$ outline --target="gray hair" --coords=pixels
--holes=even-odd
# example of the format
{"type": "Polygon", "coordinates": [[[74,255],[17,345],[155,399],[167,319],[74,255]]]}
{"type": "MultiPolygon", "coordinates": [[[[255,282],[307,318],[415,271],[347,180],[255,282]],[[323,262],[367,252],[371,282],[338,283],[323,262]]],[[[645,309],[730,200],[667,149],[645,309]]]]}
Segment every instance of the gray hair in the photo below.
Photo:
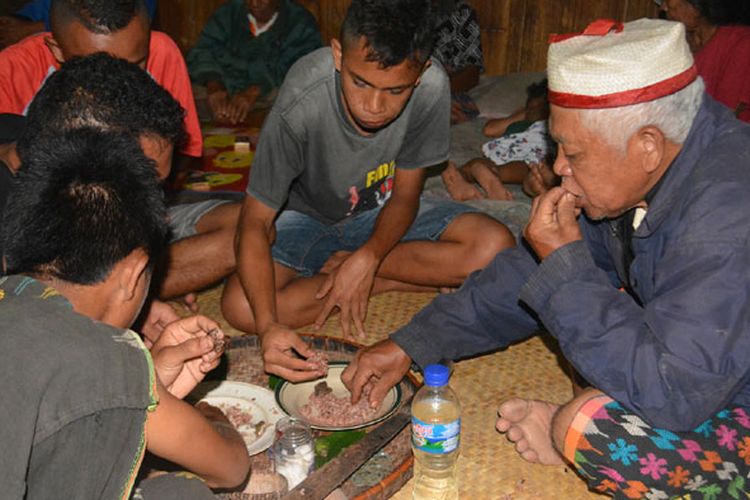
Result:
{"type": "Polygon", "coordinates": [[[652,101],[621,107],[597,109],[579,109],[582,125],[599,137],[610,146],[624,154],[628,141],[638,130],[649,125],[660,129],[668,140],[677,144],[684,143],[702,102],[705,86],[702,78],[698,77],[694,82],[677,92],[652,101]]]}

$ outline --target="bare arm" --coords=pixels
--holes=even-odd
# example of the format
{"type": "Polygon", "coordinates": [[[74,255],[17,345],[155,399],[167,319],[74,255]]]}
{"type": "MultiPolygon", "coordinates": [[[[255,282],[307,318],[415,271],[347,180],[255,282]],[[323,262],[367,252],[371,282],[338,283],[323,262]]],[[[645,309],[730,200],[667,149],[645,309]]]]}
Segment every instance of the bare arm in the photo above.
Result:
{"type": "Polygon", "coordinates": [[[419,208],[419,198],[423,185],[426,169],[416,169],[410,170],[396,169],[392,195],[381,211],[376,222],[371,237],[362,249],[371,252],[381,262],[390,251],[401,239],[406,233],[414,221],[419,208]]]}
{"type": "Polygon", "coordinates": [[[294,355],[293,350],[306,358],[312,355],[312,350],[294,331],[278,322],[276,304],[276,292],[274,266],[271,250],[275,237],[275,211],[250,195],[246,195],[240,215],[235,247],[238,275],[255,320],[255,330],[261,339],[264,370],[292,381],[306,380],[319,375],[318,366],[298,358],[294,355]]]}
{"type": "Polygon", "coordinates": [[[512,114],[506,118],[492,119],[488,120],[483,128],[483,134],[488,137],[499,137],[504,134],[510,124],[520,121],[524,119],[526,111],[525,107],[517,110],[512,114]]]}
{"type": "Polygon", "coordinates": [[[271,253],[271,247],[275,238],[274,219],[276,215],[276,211],[248,194],[245,198],[241,209],[235,241],[235,253],[237,257],[237,268],[239,278],[254,315],[256,331],[261,336],[268,329],[270,325],[277,322],[274,266],[271,253]]]}
{"type": "Polygon", "coordinates": [[[202,477],[210,487],[233,487],[242,483],[247,476],[250,467],[249,458],[246,447],[240,435],[226,427],[226,422],[213,423],[197,409],[171,395],[158,381],[159,403],[156,409],[147,415],[146,428],[147,449],[153,454],[177,464],[202,477]],[[221,435],[216,429],[215,425],[223,426],[221,435]]]}

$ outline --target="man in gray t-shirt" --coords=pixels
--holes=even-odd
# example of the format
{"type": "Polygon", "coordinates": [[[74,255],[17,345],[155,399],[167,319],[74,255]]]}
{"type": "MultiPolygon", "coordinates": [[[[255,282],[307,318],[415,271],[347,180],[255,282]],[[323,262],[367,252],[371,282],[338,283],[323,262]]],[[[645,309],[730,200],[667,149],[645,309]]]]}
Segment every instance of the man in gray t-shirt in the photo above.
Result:
{"type": "Polygon", "coordinates": [[[426,168],[448,160],[450,99],[449,81],[442,67],[429,59],[433,32],[428,0],[353,1],[342,26],[342,39],[299,60],[290,70],[262,130],[241,215],[236,248],[239,277],[227,280],[222,304],[224,315],[234,327],[261,335],[265,370],[295,381],[317,376],[318,365],[294,357],[292,349],[306,359],[313,353],[290,328],[314,322],[320,326],[335,308],[340,309],[343,333],[348,336],[351,322],[361,334],[370,294],[393,289],[408,290],[458,286],[469,273],[483,267],[499,251],[514,244],[514,237],[501,223],[454,202],[419,201],[426,168]]]}

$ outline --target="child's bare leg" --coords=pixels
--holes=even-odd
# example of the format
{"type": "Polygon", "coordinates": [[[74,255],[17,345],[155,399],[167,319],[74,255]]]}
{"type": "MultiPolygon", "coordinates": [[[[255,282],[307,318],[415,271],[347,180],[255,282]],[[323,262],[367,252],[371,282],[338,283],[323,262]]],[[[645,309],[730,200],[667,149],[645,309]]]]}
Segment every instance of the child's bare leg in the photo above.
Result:
{"type": "Polygon", "coordinates": [[[440,175],[448,192],[453,200],[458,201],[464,201],[480,199],[484,197],[480,190],[471,182],[466,179],[452,161],[448,165],[440,175]]]}
{"type": "Polygon", "coordinates": [[[483,135],[490,137],[498,137],[504,134],[510,124],[520,121],[525,119],[526,109],[521,107],[508,117],[488,120],[483,128],[483,135]]]}
{"type": "Polygon", "coordinates": [[[521,184],[526,176],[529,169],[527,164],[523,161],[514,161],[498,166],[493,164],[493,169],[497,175],[504,184],[521,184]]]}
{"type": "Polygon", "coordinates": [[[496,170],[497,167],[490,161],[485,159],[475,159],[463,167],[469,173],[471,178],[475,179],[476,181],[486,193],[488,199],[499,200],[512,200],[513,196],[503,184],[496,170]]]}

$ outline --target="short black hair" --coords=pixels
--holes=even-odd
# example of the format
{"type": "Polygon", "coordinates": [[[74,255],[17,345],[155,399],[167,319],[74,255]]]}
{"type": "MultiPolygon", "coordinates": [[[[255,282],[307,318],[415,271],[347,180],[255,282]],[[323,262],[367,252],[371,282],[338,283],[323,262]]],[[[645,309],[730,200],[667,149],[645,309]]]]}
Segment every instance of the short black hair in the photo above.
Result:
{"type": "Polygon", "coordinates": [[[178,145],[184,138],[183,122],[184,110],[177,101],[146,72],[135,64],[103,53],[98,53],[84,57],[72,58],[50,76],[34,98],[28,110],[26,127],[18,142],[18,149],[21,159],[41,134],[87,126],[109,130],[127,131],[135,136],[153,135],[178,145]]]}
{"type": "Polygon", "coordinates": [[[52,0],[49,14],[51,27],[54,32],[69,21],[78,21],[90,32],[98,34],[109,34],[117,31],[128,25],[136,16],[141,14],[148,16],[147,9],[144,0],[52,0]]]}
{"type": "Polygon", "coordinates": [[[546,78],[540,81],[532,83],[528,86],[526,90],[527,94],[527,102],[533,99],[540,98],[546,98],[548,93],[548,81],[546,78]]]}
{"type": "Polygon", "coordinates": [[[2,233],[8,274],[27,274],[48,279],[56,278],[73,284],[90,285],[99,283],[108,277],[114,265],[138,248],[144,248],[152,265],[160,258],[167,232],[166,210],[153,162],[145,157],[136,139],[125,133],[83,128],[41,138],[24,159],[6,208],[2,233]]]}
{"type": "Polygon", "coordinates": [[[700,14],[704,18],[710,23],[716,25],[726,25],[738,21],[738,16],[742,13],[739,4],[745,3],[747,0],[687,0],[700,14]]]}
{"type": "Polygon", "coordinates": [[[341,43],[343,47],[364,37],[368,51],[367,61],[377,61],[383,69],[397,65],[408,59],[418,64],[424,64],[431,55],[435,36],[435,22],[430,0],[353,0],[347,11],[341,30],[341,43]]]}

